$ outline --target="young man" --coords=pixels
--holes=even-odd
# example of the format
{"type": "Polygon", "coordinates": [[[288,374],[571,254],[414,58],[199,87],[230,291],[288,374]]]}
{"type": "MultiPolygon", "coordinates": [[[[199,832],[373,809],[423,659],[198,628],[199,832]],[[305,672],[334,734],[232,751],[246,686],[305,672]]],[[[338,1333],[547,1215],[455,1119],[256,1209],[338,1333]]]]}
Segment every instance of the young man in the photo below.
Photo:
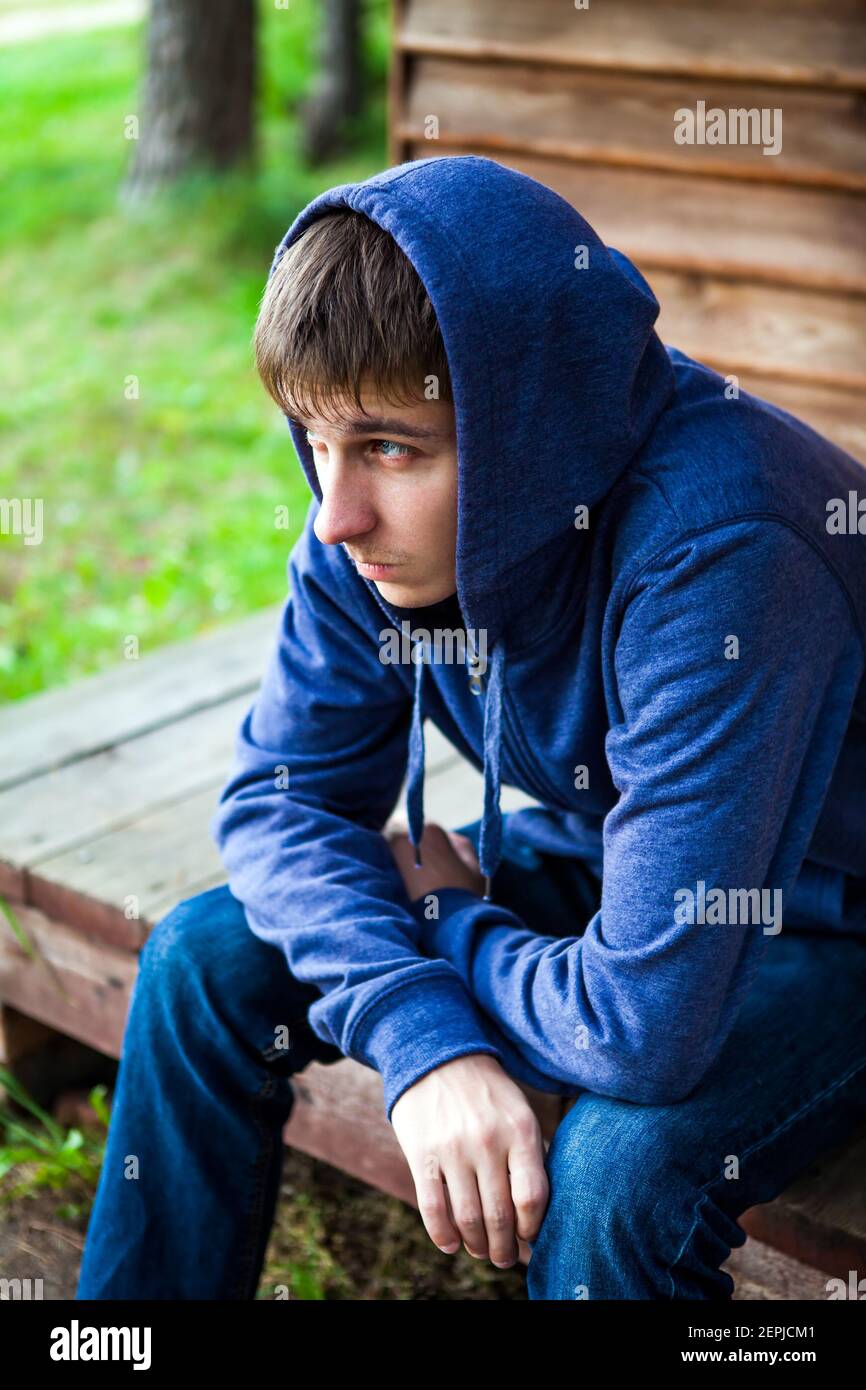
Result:
{"type": "Polygon", "coordinates": [[[736,1215],[777,1195],[819,1152],[845,1139],[866,1112],[866,537],[838,519],[865,482],[858,464],[803,424],[658,340],[657,303],[643,277],[552,190],[484,158],[423,159],[320,195],[298,216],[275,254],[255,334],[258,370],[285,415],[314,500],[289,562],[290,591],[261,690],[239,729],[235,765],[212,824],[230,884],[180,903],[154,930],[141,956],[103,1171],[84,1257],[79,1297],[252,1298],[274,1211],[292,1077],[311,1061],[352,1056],[382,1073],[385,1109],[413,1173],[422,1220],[434,1244],[506,1265],[529,1243],[528,1290],[533,1299],[729,1298],[733,1280],[719,1268],[745,1237],[736,1215]],[[456,834],[423,823],[423,718],[429,718],[484,774],[483,816],[456,834]],[[518,1082],[576,1098],[546,1154],[536,1119],[518,1082]],[[521,787],[538,805],[501,817],[500,783],[521,787]],[[443,658],[442,633],[465,632],[473,663],[443,658]],[[407,768],[408,837],[388,827],[407,768]]]}

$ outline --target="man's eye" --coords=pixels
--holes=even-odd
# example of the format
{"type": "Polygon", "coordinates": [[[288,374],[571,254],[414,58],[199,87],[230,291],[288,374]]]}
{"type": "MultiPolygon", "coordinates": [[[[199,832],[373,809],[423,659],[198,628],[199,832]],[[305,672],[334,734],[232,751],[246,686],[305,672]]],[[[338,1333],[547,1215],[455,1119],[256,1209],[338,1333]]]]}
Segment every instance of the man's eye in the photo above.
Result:
{"type": "Polygon", "coordinates": [[[417,451],[411,447],[393,440],[381,439],[371,440],[371,445],[377,450],[382,449],[383,457],[397,460],[415,455],[417,451]]]}

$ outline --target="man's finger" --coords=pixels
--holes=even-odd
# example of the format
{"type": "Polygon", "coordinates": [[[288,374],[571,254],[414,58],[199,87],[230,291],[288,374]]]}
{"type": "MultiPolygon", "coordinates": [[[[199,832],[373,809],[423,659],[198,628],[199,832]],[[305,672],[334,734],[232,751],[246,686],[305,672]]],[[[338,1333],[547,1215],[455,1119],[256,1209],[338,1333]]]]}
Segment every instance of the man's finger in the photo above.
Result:
{"type": "Polygon", "coordinates": [[[420,1171],[416,1171],[418,1164],[411,1165],[420,1217],[431,1241],[446,1253],[456,1253],[461,1243],[460,1233],[453,1221],[445,1189],[441,1167],[435,1155],[420,1161],[420,1171]]]}
{"type": "Polygon", "coordinates": [[[477,1174],[477,1182],[482,1204],[488,1252],[491,1263],[498,1266],[509,1266],[517,1260],[519,1254],[515,1234],[516,1218],[508,1172],[503,1162],[492,1162],[480,1168],[477,1174]]]}
{"type": "Polygon", "coordinates": [[[516,1141],[509,1154],[510,1189],[516,1215],[516,1235],[524,1241],[534,1241],[538,1235],[549,1201],[549,1181],[544,1164],[545,1149],[540,1132],[540,1127],[536,1127],[536,1133],[532,1138],[516,1141]]]}

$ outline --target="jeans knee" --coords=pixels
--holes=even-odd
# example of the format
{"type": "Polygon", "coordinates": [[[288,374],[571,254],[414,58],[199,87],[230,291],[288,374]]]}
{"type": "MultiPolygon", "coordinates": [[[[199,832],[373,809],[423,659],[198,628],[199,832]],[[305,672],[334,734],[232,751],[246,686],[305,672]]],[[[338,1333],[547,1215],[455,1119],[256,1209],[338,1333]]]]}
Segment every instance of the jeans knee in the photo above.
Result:
{"type": "Polygon", "coordinates": [[[657,1220],[659,1207],[672,1186],[682,1186],[682,1174],[677,1172],[677,1158],[670,1134],[659,1121],[659,1109],[586,1094],[572,1108],[558,1128],[547,1157],[552,1192],[555,1187],[566,1202],[579,1194],[579,1207],[596,1228],[622,1237],[657,1220]]]}
{"type": "Polygon", "coordinates": [[[227,888],[218,888],[181,900],[154,926],[139,954],[139,977],[141,987],[156,991],[163,1003],[175,999],[179,992],[186,996],[207,987],[209,981],[224,962],[229,949],[228,916],[237,917],[243,908],[229,893],[227,888]]]}
{"type": "Polygon", "coordinates": [[[741,1230],[715,1205],[698,1161],[691,1162],[680,1119],[671,1107],[640,1106],[584,1092],[560,1124],[546,1157],[551,1199],[529,1266],[530,1295],[542,1298],[673,1298],[729,1295],[731,1280],[717,1268],[743,1237],[741,1230]]]}

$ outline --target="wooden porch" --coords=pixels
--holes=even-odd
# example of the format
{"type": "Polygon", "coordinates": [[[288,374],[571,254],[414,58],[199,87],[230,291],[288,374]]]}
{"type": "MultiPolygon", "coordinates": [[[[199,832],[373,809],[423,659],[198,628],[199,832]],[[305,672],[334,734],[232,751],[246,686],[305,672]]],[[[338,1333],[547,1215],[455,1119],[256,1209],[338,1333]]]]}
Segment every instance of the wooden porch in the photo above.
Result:
{"type": "MultiPolygon", "coordinates": [[[[0,929],[0,1059],[28,1079],[49,1073],[57,1086],[73,1078],[55,1054],[58,1035],[77,1040],[110,1058],[118,1058],[139,950],[153,925],[179,901],[226,880],[207,828],[227,772],[233,734],[254,695],[276,629],[278,610],[270,609],[228,626],[5,710],[0,731],[0,890],[39,955],[33,960],[4,925],[0,929]]],[[[751,1238],[728,1264],[741,1297],[824,1298],[827,1276],[866,1268],[866,1193],[862,1179],[866,1149],[866,1129],[843,1149],[828,1155],[777,1201],[753,1209],[741,1219],[751,1238]]],[[[375,1072],[347,1058],[333,1066],[311,1065],[295,1080],[297,1103],[284,1135],[287,1143],[414,1205],[412,1177],[384,1113],[381,1080],[375,1072]]],[[[465,822],[481,804],[481,777],[427,724],[426,818],[453,827],[465,822]]],[[[548,1141],[570,1102],[529,1091],[548,1141]]],[[[533,803],[507,787],[501,803],[506,810],[533,803]]]]}

